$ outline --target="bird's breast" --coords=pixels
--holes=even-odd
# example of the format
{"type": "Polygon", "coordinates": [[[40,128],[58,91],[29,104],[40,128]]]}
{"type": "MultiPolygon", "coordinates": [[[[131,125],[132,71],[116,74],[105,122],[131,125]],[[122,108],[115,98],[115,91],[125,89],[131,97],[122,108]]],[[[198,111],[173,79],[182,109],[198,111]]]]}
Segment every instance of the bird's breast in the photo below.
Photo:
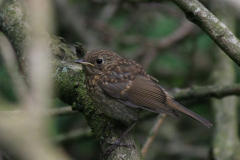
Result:
{"type": "Polygon", "coordinates": [[[98,81],[99,81],[100,77],[99,75],[94,75],[96,76],[87,76],[85,77],[85,81],[87,88],[88,91],[94,91],[96,89],[98,81]]]}
{"type": "Polygon", "coordinates": [[[85,80],[86,85],[88,93],[88,94],[91,98],[92,99],[94,104],[100,111],[101,112],[114,119],[120,120],[122,122],[126,124],[130,124],[135,121],[138,120],[138,109],[129,107],[121,103],[115,99],[107,95],[102,89],[99,84],[100,83],[99,78],[100,77],[92,76],[87,76],[85,80]]]}

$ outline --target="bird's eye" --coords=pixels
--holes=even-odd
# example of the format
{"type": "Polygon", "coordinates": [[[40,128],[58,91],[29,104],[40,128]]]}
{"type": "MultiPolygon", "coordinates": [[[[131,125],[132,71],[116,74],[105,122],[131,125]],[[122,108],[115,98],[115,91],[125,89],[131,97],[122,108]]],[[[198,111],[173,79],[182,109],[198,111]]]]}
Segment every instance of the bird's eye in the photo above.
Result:
{"type": "Polygon", "coordinates": [[[104,59],[97,59],[96,62],[98,64],[102,64],[103,60],[104,59]]]}

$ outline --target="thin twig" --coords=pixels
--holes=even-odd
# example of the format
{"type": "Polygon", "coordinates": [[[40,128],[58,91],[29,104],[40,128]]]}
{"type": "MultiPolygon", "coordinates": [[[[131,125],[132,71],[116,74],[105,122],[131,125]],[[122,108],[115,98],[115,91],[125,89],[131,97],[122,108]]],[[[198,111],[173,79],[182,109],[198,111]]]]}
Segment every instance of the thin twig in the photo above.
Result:
{"type": "Polygon", "coordinates": [[[55,140],[56,142],[61,143],[68,141],[73,140],[80,138],[93,136],[93,135],[90,128],[86,129],[80,129],[73,131],[72,131],[68,133],[62,134],[57,136],[55,140]]]}
{"type": "Polygon", "coordinates": [[[193,32],[194,28],[196,28],[194,25],[186,20],[185,19],[182,23],[182,25],[174,31],[174,32],[169,35],[158,40],[150,38],[149,38],[142,36],[124,36],[121,41],[122,43],[129,44],[137,44],[135,43],[141,44],[145,44],[149,45],[153,47],[155,47],[160,50],[161,49],[165,49],[175,44],[193,32]]]}
{"type": "Polygon", "coordinates": [[[157,120],[149,133],[149,135],[145,143],[142,148],[142,154],[144,158],[146,154],[146,153],[149,148],[149,147],[153,141],[156,135],[158,130],[166,116],[166,114],[164,114],[160,113],[157,118],[157,120]]]}
{"type": "Polygon", "coordinates": [[[186,37],[193,32],[196,27],[191,23],[185,20],[181,23],[183,24],[178,28],[171,34],[163,38],[156,42],[157,49],[165,49],[182,40],[186,37]]]}
{"type": "Polygon", "coordinates": [[[194,99],[215,97],[220,99],[221,98],[232,95],[240,95],[240,85],[238,84],[234,84],[232,85],[225,85],[223,86],[219,85],[203,86],[205,87],[194,86],[190,88],[184,89],[180,89],[176,88],[170,92],[172,96],[173,96],[178,100],[194,99]]]}
{"type": "MultiPolygon", "coordinates": [[[[44,110],[44,114],[48,116],[59,116],[72,115],[80,112],[73,111],[70,105],[69,107],[68,107],[64,107],[60,108],[50,109],[44,110]]],[[[9,111],[0,111],[0,116],[3,115],[10,115],[8,116],[12,115],[23,114],[25,111],[26,113],[26,111],[18,109],[17,110],[9,111]]]]}
{"type": "Polygon", "coordinates": [[[144,51],[145,55],[142,62],[143,67],[146,68],[152,61],[156,56],[159,51],[162,50],[166,49],[172,46],[187,37],[193,32],[196,27],[191,23],[190,23],[186,20],[182,22],[182,25],[178,28],[171,34],[157,41],[148,43],[149,44],[148,48],[154,48],[149,50],[151,51],[145,52],[144,51]],[[152,55],[149,54],[153,53],[152,54],[152,55]]]}

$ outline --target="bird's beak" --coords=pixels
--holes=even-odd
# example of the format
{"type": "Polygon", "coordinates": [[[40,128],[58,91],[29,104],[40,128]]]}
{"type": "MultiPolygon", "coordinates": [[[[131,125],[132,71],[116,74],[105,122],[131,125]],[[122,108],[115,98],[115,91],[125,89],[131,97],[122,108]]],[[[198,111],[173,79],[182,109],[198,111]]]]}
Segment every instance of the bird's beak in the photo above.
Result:
{"type": "Polygon", "coordinates": [[[87,62],[86,63],[83,59],[79,59],[79,60],[74,61],[74,63],[79,63],[86,66],[94,66],[94,64],[87,62]]]}

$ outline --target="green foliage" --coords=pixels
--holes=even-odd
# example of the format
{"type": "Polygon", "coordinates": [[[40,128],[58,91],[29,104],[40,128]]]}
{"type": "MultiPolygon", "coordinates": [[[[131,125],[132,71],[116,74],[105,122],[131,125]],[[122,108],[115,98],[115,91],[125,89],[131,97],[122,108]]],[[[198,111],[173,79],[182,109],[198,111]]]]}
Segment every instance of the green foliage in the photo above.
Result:
{"type": "Polygon", "coordinates": [[[201,51],[205,51],[205,52],[209,51],[210,48],[213,44],[213,42],[209,36],[205,34],[202,34],[198,37],[197,41],[198,49],[201,51]]]}
{"type": "Polygon", "coordinates": [[[168,35],[172,33],[178,26],[179,25],[176,21],[175,19],[167,17],[166,15],[158,14],[154,17],[152,24],[151,22],[150,24],[152,25],[149,25],[149,23],[144,24],[147,25],[143,27],[143,32],[142,30],[143,35],[148,37],[151,38],[155,38],[159,39],[159,37],[163,37],[168,35]]]}

